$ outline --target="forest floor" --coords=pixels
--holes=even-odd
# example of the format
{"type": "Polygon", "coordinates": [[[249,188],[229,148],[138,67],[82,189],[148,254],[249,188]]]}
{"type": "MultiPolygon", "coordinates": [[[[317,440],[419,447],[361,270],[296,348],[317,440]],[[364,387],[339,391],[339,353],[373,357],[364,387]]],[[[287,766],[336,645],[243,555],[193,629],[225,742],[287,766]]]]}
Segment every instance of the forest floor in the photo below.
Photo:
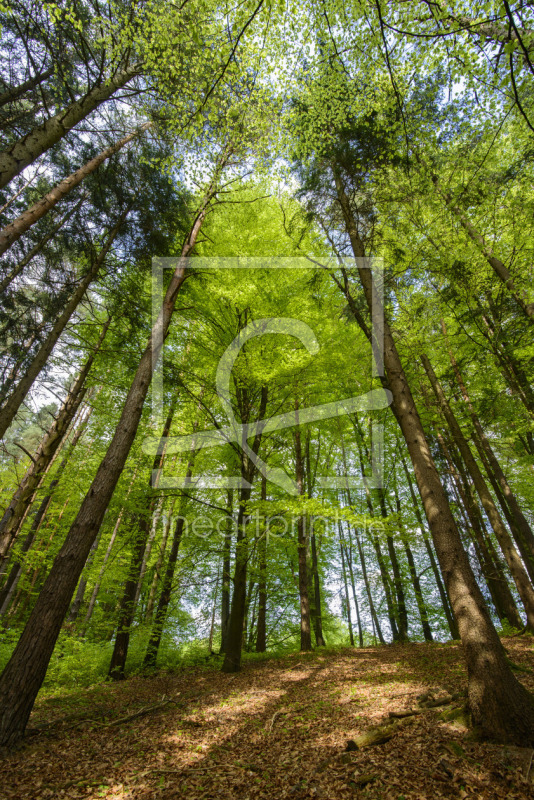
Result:
{"type": "MultiPolygon", "coordinates": [[[[387,714],[417,707],[419,697],[431,688],[444,695],[465,691],[466,679],[460,645],[413,644],[301,654],[245,664],[241,673],[228,676],[210,668],[190,668],[174,674],[159,674],[151,678],[134,677],[117,685],[106,683],[39,699],[31,719],[25,746],[0,762],[0,799],[74,798],[210,800],[242,800],[298,798],[393,800],[448,798],[532,798],[534,794],[533,750],[475,742],[461,720],[443,720],[444,705],[410,716],[386,743],[349,751],[346,743],[379,724],[390,722],[387,714]]],[[[534,669],[534,646],[531,637],[504,640],[512,661],[525,668],[534,669]]],[[[534,691],[534,673],[518,672],[521,682],[534,691]]]]}

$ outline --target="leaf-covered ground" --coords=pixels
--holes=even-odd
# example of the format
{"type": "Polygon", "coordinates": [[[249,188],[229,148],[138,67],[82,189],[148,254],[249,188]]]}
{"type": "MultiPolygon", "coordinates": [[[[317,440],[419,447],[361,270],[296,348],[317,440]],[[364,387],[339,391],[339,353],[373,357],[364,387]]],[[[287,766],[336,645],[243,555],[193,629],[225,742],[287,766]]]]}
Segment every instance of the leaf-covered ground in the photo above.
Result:
{"type": "MultiPolygon", "coordinates": [[[[408,718],[388,742],[363,749],[347,750],[347,741],[388,720],[388,714],[417,706],[417,698],[431,688],[442,694],[463,692],[466,682],[460,647],[414,644],[287,656],[281,659],[246,664],[242,672],[231,677],[210,669],[189,669],[178,674],[132,679],[117,685],[104,684],[39,700],[30,722],[31,733],[22,749],[0,762],[0,798],[32,800],[39,798],[155,798],[193,800],[209,799],[354,798],[405,800],[413,798],[530,798],[534,796],[533,749],[511,748],[473,741],[460,719],[444,720],[451,705],[429,709],[408,718]],[[137,718],[123,720],[139,711],[137,718]]],[[[532,639],[506,639],[505,644],[514,662],[529,669],[534,667],[532,639]]],[[[534,674],[517,672],[524,684],[534,691],[534,674]]]]}

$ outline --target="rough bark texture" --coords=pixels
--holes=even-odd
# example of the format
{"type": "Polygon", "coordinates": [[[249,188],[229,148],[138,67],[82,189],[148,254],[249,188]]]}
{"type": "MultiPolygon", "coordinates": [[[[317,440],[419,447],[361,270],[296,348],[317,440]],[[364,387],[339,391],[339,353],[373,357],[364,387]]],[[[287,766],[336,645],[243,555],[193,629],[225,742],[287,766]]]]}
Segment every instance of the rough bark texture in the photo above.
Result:
{"type": "Polygon", "coordinates": [[[104,263],[111,246],[127,216],[131,208],[127,208],[121,215],[117,223],[107,236],[105,243],[83,278],[67,302],[64,308],[23,376],[0,410],[0,437],[3,437],[36,379],[46,364],[51,353],[73,314],[82,300],[90,284],[97,276],[104,263]]]}
{"type": "Polygon", "coordinates": [[[401,459],[407,479],[414,512],[420,527],[423,537],[424,542],[436,583],[451,635],[452,639],[456,640],[460,638],[457,624],[450,607],[450,602],[445,589],[437,562],[436,562],[433,549],[426,532],[426,527],[421,514],[413,486],[412,479],[407,465],[401,453],[401,459]]]}
{"type": "Polygon", "coordinates": [[[453,439],[472,478],[478,495],[499,543],[515,583],[526,613],[528,630],[534,631],[534,590],[517,551],[501,517],[476,461],[446,398],[442,388],[434,372],[427,356],[423,353],[421,360],[440,406],[442,412],[451,431],[453,439]]]}
{"type": "MultiPolygon", "coordinates": [[[[507,662],[504,650],[490,618],[485,602],[472,571],[429,448],[419,415],[390,329],[384,314],[384,364],[389,388],[393,396],[392,406],[406,442],[436,551],[459,630],[467,665],[469,707],[474,721],[485,735],[501,741],[512,742],[522,746],[534,746],[534,700],[514,676],[507,662]]],[[[363,258],[365,252],[344,186],[338,173],[334,171],[337,193],[355,258],[363,258]]],[[[360,262],[358,272],[369,311],[373,309],[373,278],[369,269],[360,262]]]]}
{"type": "Polygon", "coordinates": [[[92,89],[84,96],[54,116],[48,119],[41,125],[35,128],[0,154],[0,189],[6,185],[42,154],[58,142],[76,125],[127,83],[139,72],[139,66],[135,65],[117,73],[105,83],[97,86],[92,89]]]}
{"type": "MultiPolygon", "coordinates": [[[[243,635],[243,629],[246,611],[248,544],[246,526],[247,519],[246,506],[250,498],[252,483],[256,473],[255,465],[244,450],[241,454],[240,468],[243,484],[239,491],[239,504],[238,511],[233,590],[226,643],[225,656],[222,668],[223,672],[231,673],[239,671],[241,662],[241,651],[243,635]]],[[[267,387],[262,387],[261,398],[258,418],[263,419],[267,404],[267,387]]],[[[254,454],[258,453],[261,442],[261,432],[255,435],[251,449],[254,454]]],[[[241,401],[245,400],[242,406],[242,421],[249,421],[243,414],[243,409],[248,406],[247,398],[242,397],[241,401]]]]}
{"type": "MultiPolygon", "coordinates": [[[[312,649],[311,632],[311,619],[308,589],[308,567],[307,560],[308,548],[307,519],[306,515],[299,515],[297,523],[298,571],[299,596],[300,602],[300,651],[308,651],[312,649]]],[[[300,496],[304,495],[304,465],[298,416],[298,404],[296,401],[295,405],[296,417],[295,446],[295,468],[297,489],[300,496]]]]}
{"type": "MultiPolygon", "coordinates": [[[[257,652],[266,652],[266,616],[267,594],[267,532],[263,531],[260,535],[258,544],[259,570],[258,603],[258,616],[255,648],[257,652]]],[[[261,496],[262,502],[267,499],[266,477],[262,475],[261,496]]]]}
{"type": "Polygon", "coordinates": [[[85,179],[89,175],[97,169],[102,163],[115,154],[141,133],[148,129],[152,123],[147,123],[135,131],[125,136],[113,145],[107,148],[59,183],[43,197],[0,231],[0,255],[4,254],[15,242],[85,179]]]}
{"type": "Polygon", "coordinates": [[[93,542],[97,534],[134,440],[153,372],[153,364],[160,354],[160,345],[167,334],[177,296],[185,277],[186,258],[193,248],[210,200],[214,193],[212,189],[206,195],[182,250],[182,256],[169,284],[160,313],[141,359],[123,408],[121,416],[111,443],[52,567],[12,656],[0,678],[0,746],[13,746],[22,737],[37,694],[45,676],[47,667],[75,588],[93,542]]]}
{"type": "Polygon", "coordinates": [[[231,567],[231,550],[232,538],[233,516],[233,490],[229,489],[227,493],[227,507],[228,522],[225,532],[223,548],[223,566],[221,596],[221,642],[220,653],[225,653],[227,644],[228,634],[228,627],[230,615],[231,567]]]}
{"type": "Polygon", "coordinates": [[[43,439],[36,452],[31,464],[8,505],[0,522],[0,562],[4,559],[17,536],[45,475],[51,464],[82,402],[86,392],[85,383],[90,370],[107,332],[111,319],[108,319],[104,326],[98,342],[83,366],[60,409],[50,430],[43,439]]]}
{"type": "Polygon", "coordinates": [[[54,237],[57,232],[62,228],[66,221],[74,215],[83,204],[88,194],[84,193],[76,205],[63,215],[55,226],[44,236],[36,244],[13,268],[0,282],[0,293],[3,293],[6,289],[33,259],[54,237]]]}

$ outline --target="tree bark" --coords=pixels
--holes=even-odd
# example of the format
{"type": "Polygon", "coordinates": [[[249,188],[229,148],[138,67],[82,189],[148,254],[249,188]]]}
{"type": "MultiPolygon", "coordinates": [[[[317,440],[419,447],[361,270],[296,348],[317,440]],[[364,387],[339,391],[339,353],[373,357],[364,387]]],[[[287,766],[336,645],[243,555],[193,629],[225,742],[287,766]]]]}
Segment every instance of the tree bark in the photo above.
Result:
{"type": "Polygon", "coordinates": [[[41,685],[75,587],[133,443],[152,376],[154,364],[160,355],[162,343],[168,331],[172,314],[178,294],[186,275],[187,258],[193,247],[215,190],[213,182],[206,194],[182,249],[181,257],[168,286],[162,306],[137,370],[112,441],[52,567],[17,645],[0,679],[0,746],[14,746],[22,737],[37,694],[41,685]]]}
{"type": "MultiPolygon", "coordinates": [[[[246,511],[246,505],[250,499],[252,483],[256,473],[256,466],[249,458],[245,451],[242,451],[240,468],[242,483],[239,493],[234,576],[233,582],[234,586],[233,590],[226,643],[225,656],[222,667],[222,672],[231,673],[239,671],[241,660],[241,651],[246,604],[248,552],[248,543],[246,527],[247,516],[246,511]]],[[[264,419],[268,396],[266,387],[262,387],[258,419],[264,419]]],[[[253,441],[252,448],[254,455],[258,453],[261,442],[261,433],[257,433],[253,441]]],[[[242,422],[249,419],[243,415],[242,408],[242,422]]],[[[247,407],[249,402],[244,402],[243,407],[247,407]]]]}
{"type": "Polygon", "coordinates": [[[137,529],[132,550],[130,567],[119,606],[119,614],[116,637],[108,674],[108,677],[114,680],[123,680],[125,676],[125,669],[130,637],[130,632],[140,592],[139,588],[147,545],[150,534],[155,504],[152,494],[153,478],[155,472],[157,482],[165,457],[165,444],[170,431],[178,397],[175,393],[161,433],[161,441],[153,461],[147,488],[146,506],[137,517],[136,524],[137,529]]]}
{"type": "Polygon", "coordinates": [[[528,629],[534,632],[534,590],[516,549],[500,515],[476,461],[445,396],[442,388],[434,372],[427,356],[422,353],[421,360],[433,389],[444,417],[452,434],[453,439],[472,478],[478,495],[499,543],[519,594],[526,613],[528,629]]]}
{"type": "Polygon", "coordinates": [[[408,484],[413,507],[415,515],[421,530],[425,546],[434,576],[451,636],[453,640],[458,640],[460,637],[457,624],[450,607],[450,603],[444,586],[439,568],[436,562],[432,546],[426,533],[425,526],[418,504],[409,470],[405,460],[401,452],[401,460],[408,484]]]}
{"type": "Polygon", "coordinates": [[[77,427],[75,434],[68,448],[68,453],[62,460],[48,488],[47,494],[42,500],[33,518],[30,530],[24,540],[21,549],[18,562],[12,566],[5,584],[0,592],[0,616],[4,615],[8,610],[22,572],[22,561],[24,556],[30,549],[45,517],[54,492],[77,444],[83,434],[91,413],[90,408],[77,427]]]}
{"type": "MultiPolygon", "coordinates": [[[[258,548],[259,560],[259,572],[258,613],[255,652],[266,652],[266,617],[267,595],[267,531],[265,530],[259,534],[258,548]]],[[[266,477],[262,475],[261,494],[261,500],[266,502],[267,494],[266,477]]]]}
{"type": "Polygon", "coordinates": [[[482,235],[473,225],[466,214],[454,201],[451,194],[442,189],[438,177],[434,174],[432,180],[438,193],[446,205],[459,220],[462,226],[495,273],[499,280],[506,288],[514,299],[521,310],[531,322],[534,317],[534,303],[530,302],[525,291],[518,288],[509,270],[500,259],[496,257],[482,235]]]}
{"type": "Polygon", "coordinates": [[[89,269],[67,302],[64,309],[58,317],[53,326],[30,365],[0,410],[0,437],[3,437],[17,413],[21,405],[36,379],[44,367],[56,344],[73,314],[82,300],[91,282],[96,278],[115,239],[130,210],[129,206],[120,216],[117,223],[108,235],[105,243],[98,255],[93,261],[89,269]]]}
{"type": "Polygon", "coordinates": [[[228,639],[228,627],[230,615],[231,565],[231,552],[233,517],[233,488],[227,491],[227,507],[228,523],[225,532],[223,548],[223,566],[221,596],[221,641],[220,654],[225,653],[228,639]]]}
{"type": "Polygon", "coordinates": [[[349,631],[350,644],[353,648],[355,646],[352,621],[349,592],[348,591],[348,584],[344,550],[344,543],[341,522],[338,521],[339,541],[342,565],[342,572],[344,584],[347,619],[349,631]]]}
{"type": "MultiPolygon", "coordinates": [[[[307,515],[300,514],[297,521],[298,572],[298,576],[300,607],[300,651],[312,651],[310,605],[308,591],[308,567],[307,560],[308,550],[307,515]]],[[[304,496],[304,470],[298,412],[298,401],[295,399],[295,420],[296,424],[295,437],[295,466],[298,495],[304,496]]]]}
{"type": "MultiPolygon", "coordinates": [[[[183,515],[186,507],[187,497],[185,493],[181,496],[178,514],[169,556],[162,583],[161,591],[145,656],[143,664],[144,669],[155,668],[157,660],[157,656],[163,633],[169,605],[179,549],[183,533],[185,519],[183,515]]],[[[187,466],[185,478],[186,483],[190,482],[196,455],[193,443],[187,466]]],[[[168,436],[168,431],[163,435],[168,436]]]]}
{"type": "Polygon", "coordinates": [[[72,209],[70,209],[63,215],[55,226],[44,236],[41,239],[14,267],[11,271],[0,283],[0,293],[3,293],[15,279],[41,250],[52,240],[57,232],[62,228],[66,221],[74,215],[83,204],[89,194],[85,193],[75,205],[72,209]]]}
{"type": "MultiPolygon", "coordinates": [[[[381,308],[383,323],[379,328],[384,337],[384,364],[389,388],[392,394],[392,406],[407,444],[416,479],[453,610],[459,628],[468,671],[468,700],[473,721],[486,736],[502,741],[516,743],[521,746],[534,745],[534,700],[513,674],[464,550],[456,523],[449,507],[446,493],[441,483],[389,325],[381,308]]],[[[365,252],[340,175],[334,167],[334,174],[338,198],[354,255],[358,259],[365,257],[365,252]]],[[[357,269],[370,315],[377,306],[373,290],[373,277],[366,265],[359,261],[357,269]]]]}
{"type": "Polygon", "coordinates": [[[82,402],[86,392],[85,382],[95,358],[101,347],[110,324],[110,317],[104,325],[98,341],[73,384],[51,428],[42,441],[37,450],[31,464],[8,505],[0,522],[0,565],[6,557],[20,530],[37,492],[82,402]]]}
{"type": "MultiPolygon", "coordinates": [[[[352,547],[350,543],[345,546],[345,557],[349,570],[350,579],[351,585],[357,620],[358,630],[359,646],[364,647],[363,637],[363,633],[359,608],[355,584],[354,572],[353,568],[352,547]]],[[[348,528],[349,536],[350,539],[350,528],[348,528]]]]}
{"type": "Polygon", "coordinates": [[[123,137],[113,145],[103,150],[99,154],[59,183],[43,197],[6,226],[0,230],[0,255],[4,254],[16,241],[44,216],[105,161],[118,152],[127,144],[151,126],[152,122],[147,122],[135,131],[123,137]]]}
{"type": "Polygon", "coordinates": [[[438,432],[438,442],[448,463],[456,487],[459,500],[459,507],[466,516],[466,528],[472,539],[480,566],[491,596],[498,617],[501,621],[506,620],[513,627],[519,630],[523,628],[523,624],[503,570],[501,562],[490,538],[487,534],[484,522],[466,473],[465,467],[457,453],[454,456],[442,437],[438,432]]]}
{"type": "Polygon", "coordinates": [[[28,133],[0,154],[0,189],[5,186],[41,155],[62,139],[68,132],[139,73],[139,65],[135,65],[117,73],[106,82],[93,88],[84,96],[28,133]]]}
{"type": "Polygon", "coordinates": [[[44,71],[39,73],[15,87],[13,87],[0,94],[0,107],[12,102],[39,85],[54,74],[54,68],[52,67],[44,71]]]}

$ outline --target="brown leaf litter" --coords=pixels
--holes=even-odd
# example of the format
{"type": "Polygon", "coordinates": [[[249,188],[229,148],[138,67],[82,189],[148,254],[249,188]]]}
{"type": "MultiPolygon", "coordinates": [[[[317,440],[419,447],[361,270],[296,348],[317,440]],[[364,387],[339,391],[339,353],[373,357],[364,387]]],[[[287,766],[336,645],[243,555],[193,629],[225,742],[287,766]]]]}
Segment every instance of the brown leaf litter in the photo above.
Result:
{"type": "MultiPolygon", "coordinates": [[[[119,684],[100,684],[88,690],[40,699],[31,717],[26,744],[1,762],[0,800],[82,799],[135,800],[258,800],[364,798],[371,800],[426,800],[437,798],[524,799],[534,797],[533,750],[473,741],[460,711],[466,681],[460,645],[410,644],[294,655],[279,659],[245,664],[241,673],[229,677],[215,670],[188,669],[174,675],[160,674],[152,678],[134,678],[119,684]],[[364,746],[369,735],[377,741],[371,746],[364,746]]],[[[530,637],[505,640],[512,661],[526,668],[534,668],[534,651],[530,637]]],[[[534,675],[520,671],[519,679],[534,691],[534,675]]]]}

